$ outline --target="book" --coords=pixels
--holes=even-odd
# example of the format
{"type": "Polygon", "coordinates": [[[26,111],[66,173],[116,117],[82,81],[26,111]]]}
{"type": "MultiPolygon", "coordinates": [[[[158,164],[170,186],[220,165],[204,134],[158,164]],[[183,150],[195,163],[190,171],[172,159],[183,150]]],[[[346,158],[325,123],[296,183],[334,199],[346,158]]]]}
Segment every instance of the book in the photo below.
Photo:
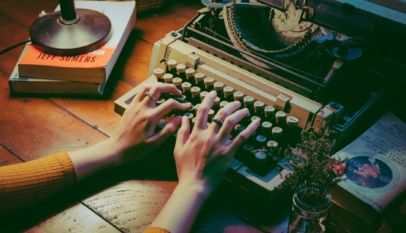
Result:
{"type": "MultiPolygon", "coordinates": [[[[21,77],[57,80],[74,81],[96,83],[105,83],[110,74],[125,43],[132,29],[135,22],[136,13],[135,8],[135,1],[111,2],[101,1],[75,1],[76,8],[91,9],[104,13],[110,20],[112,25],[111,30],[112,36],[106,44],[98,49],[89,53],[73,56],[57,56],[43,53],[35,48],[35,46],[29,43],[26,45],[28,49],[18,64],[18,72],[21,77]]],[[[59,5],[55,10],[60,10],[59,5]]]]}
{"type": "Polygon", "coordinates": [[[333,222],[350,231],[365,232],[390,232],[404,215],[406,211],[406,123],[404,122],[391,112],[387,112],[382,117],[360,136],[355,140],[334,155],[333,157],[348,158],[347,170],[345,174],[346,179],[335,186],[331,189],[332,201],[331,217],[333,222]]]}

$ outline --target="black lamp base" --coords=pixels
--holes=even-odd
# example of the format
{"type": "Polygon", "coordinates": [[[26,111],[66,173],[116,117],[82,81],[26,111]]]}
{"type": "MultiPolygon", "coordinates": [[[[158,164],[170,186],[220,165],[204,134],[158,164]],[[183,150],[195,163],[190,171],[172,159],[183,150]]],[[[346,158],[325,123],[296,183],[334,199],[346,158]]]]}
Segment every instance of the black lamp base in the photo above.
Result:
{"type": "Polygon", "coordinates": [[[33,45],[41,51],[45,53],[64,56],[83,54],[93,51],[107,43],[111,36],[111,22],[108,17],[101,13],[96,11],[85,9],[76,9],[77,18],[73,20],[67,21],[62,19],[60,10],[45,15],[36,20],[30,27],[30,37],[33,45]]]}

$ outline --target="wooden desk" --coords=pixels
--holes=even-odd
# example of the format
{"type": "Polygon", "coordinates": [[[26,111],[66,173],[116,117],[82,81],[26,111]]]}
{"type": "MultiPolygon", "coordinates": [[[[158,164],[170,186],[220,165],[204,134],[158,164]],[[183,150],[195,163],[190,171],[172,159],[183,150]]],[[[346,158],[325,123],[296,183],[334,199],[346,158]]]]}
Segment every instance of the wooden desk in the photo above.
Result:
{"type": "MultiPolygon", "coordinates": [[[[113,70],[106,89],[106,95],[103,99],[10,97],[8,79],[23,47],[19,47],[0,56],[0,167],[32,160],[63,151],[70,151],[86,147],[107,138],[113,131],[121,117],[113,111],[114,101],[146,78],[153,44],[167,33],[182,27],[195,15],[197,10],[203,7],[200,0],[185,1],[177,0],[168,2],[159,10],[138,14],[135,26],[113,70]]],[[[173,168],[162,160],[151,167],[167,166],[170,174],[167,176],[154,174],[154,170],[131,167],[102,176],[98,176],[88,183],[15,215],[0,220],[0,232],[26,231],[31,232],[140,232],[152,222],[169,197],[177,183],[173,168]]],[[[248,198],[244,205],[240,203],[242,199],[226,197],[234,194],[224,185],[221,191],[211,199],[195,223],[194,232],[239,232],[284,231],[286,227],[286,214],[279,214],[280,210],[270,209],[263,206],[257,209],[249,204],[248,198]],[[247,216],[262,216],[248,219],[247,216]]],[[[0,2],[0,48],[8,47],[29,37],[29,27],[41,11],[53,11],[59,2],[55,0],[15,0],[0,2]]]]}

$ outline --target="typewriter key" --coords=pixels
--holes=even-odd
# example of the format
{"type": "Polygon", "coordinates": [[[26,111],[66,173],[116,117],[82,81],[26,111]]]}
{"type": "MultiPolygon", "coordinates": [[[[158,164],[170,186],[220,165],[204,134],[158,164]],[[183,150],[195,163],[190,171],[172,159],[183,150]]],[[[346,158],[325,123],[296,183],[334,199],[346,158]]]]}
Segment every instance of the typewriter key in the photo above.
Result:
{"type": "Polygon", "coordinates": [[[283,129],[279,127],[276,127],[272,128],[272,135],[274,139],[278,139],[282,137],[283,129]]]}
{"type": "Polygon", "coordinates": [[[178,77],[175,78],[174,77],[172,81],[175,86],[180,90],[182,90],[182,79],[178,77]]]}
{"type": "Polygon", "coordinates": [[[163,78],[165,83],[172,83],[173,81],[173,74],[167,73],[165,74],[164,74],[163,78]]]}
{"type": "Polygon", "coordinates": [[[214,86],[214,90],[217,92],[217,96],[221,96],[223,92],[224,86],[225,85],[221,82],[216,82],[212,85],[214,86]]]}
{"type": "Polygon", "coordinates": [[[185,74],[186,66],[183,64],[178,64],[176,67],[177,73],[182,80],[185,80],[186,75],[185,74]]]}
{"type": "Polygon", "coordinates": [[[275,108],[272,106],[266,106],[264,110],[265,118],[269,120],[272,120],[274,117],[275,112],[275,108]]]}
{"type": "Polygon", "coordinates": [[[255,101],[254,104],[254,110],[255,114],[261,117],[264,115],[264,111],[265,105],[263,102],[259,101],[255,101]]]}
{"type": "Polygon", "coordinates": [[[210,91],[213,90],[214,80],[214,79],[210,77],[206,77],[204,80],[204,83],[206,91],[210,91]]]}
{"type": "Polygon", "coordinates": [[[262,147],[266,145],[267,139],[264,135],[260,135],[256,136],[256,144],[258,147],[262,147]]]}
{"type": "Polygon", "coordinates": [[[272,134],[272,123],[268,122],[269,121],[266,121],[262,122],[261,126],[261,130],[264,135],[269,136],[272,134]]]}
{"type": "Polygon", "coordinates": [[[240,106],[244,106],[243,103],[244,93],[240,92],[241,91],[238,91],[234,92],[233,96],[235,101],[239,101],[243,104],[240,106]]]}
{"type": "Polygon", "coordinates": [[[275,117],[276,123],[281,125],[285,123],[286,123],[286,113],[282,111],[278,111],[277,113],[276,111],[275,117]]]}
{"type": "Polygon", "coordinates": [[[176,72],[177,61],[175,60],[169,60],[167,63],[169,71],[171,74],[176,75],[177,71],[176,72]]]}
{"type": "Polygon", "coordinates": [[[194,80],[195,70],[191,68],[187,68],[189,69],[186,69],[185,73],[186,77],[186,81],[191,82],[189,83],[194,83],[194,80]]]}
{"type": "Polygon", "coordinates": [[[271,140],[267,142],[267,148],[273,153],[277,153],[278,149],[278,143],[276,141],[272,140],[271,140]]]}
{"type": "Polygon", "coordinates": [[[228,102],[232,102],[234,100],[233,97],[234,89],[232,87],[228,86],[226,86],[225,88],[224,86],[223,93],[224,91],[224,96],[225,100],[230,101],[228,102]]]}
{"type": "Polygon", "coordinates": [[[195,79],[195,84],[202,89],[204,89],[205,88],[204,83],[204,74],[200,73],[195,73],[194,77],[195,79]]]}
{"type": "Polygon", "coordinates": [[[163,82],[163,79],[162,78],[164,74],[164,71],[162,69],[158,68],[154,69],[154,75],[157,79],[158,82],[163,82]]]}
{"type": "Polygon", "coordinates": [[[208,93],[207,91],[202,91],[200,94],[200,99],[202,103],[204,99],[208,93]]]}
{"type": "Polygon", "coordinates": [[[289,125],[287,126],[291,128],[299,126],[298,125],[298,121],[299,121],[296,117],[292,116],[289,116],[286,120],[286,124],[289,125]]]}
{"type": "Polygon", "coordinates": [[[226,101],[221,101],[220,104],[220,108],[222,108],[228,104],[230,102],[226,101]]]}
{"type": "Polygon", "coordinates": [[[251,96],[245,96],[243,100],[244,104],[244,107],[249,109],[251,112],[254,104],[254,98],[251,96]]]}

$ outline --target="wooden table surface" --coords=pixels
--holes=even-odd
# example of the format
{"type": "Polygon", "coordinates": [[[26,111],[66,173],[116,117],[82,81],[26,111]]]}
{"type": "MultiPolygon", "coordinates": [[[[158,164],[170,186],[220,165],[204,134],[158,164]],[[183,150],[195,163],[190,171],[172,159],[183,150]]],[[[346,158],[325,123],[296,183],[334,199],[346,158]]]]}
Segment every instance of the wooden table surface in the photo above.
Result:
{"type": "MultiPolygon", "coordinates": [[[[77,98],[31,97],[10,97],[8,79],[23,48],[21,46],[0,56],[0,167],[41,158],[62,151],[71,151],[89,146],[107,138],[113,131],[121,117],[114,112],[114,101],[140,83],[146,78],[152,50],[153,43],[160,39],[167,33],[182,27],[196,15],[196,11],[203,7],[200,0],[173,0],[165,2],[165,6],[158,10],[139,13],[134,27],[109,79],[104,97],[96,99],[77,98]]],[[[12,216],[0,220],[0,232],[140,232],[152,222],[171,194],[177,183],[172,158],[162,158],[142,166],[130,166],[108,174],[98,176],[78,187],[12,216]]],[[[245,190],[239,190],[237,186],[224,184],[203,209],[196,222],[193,231],[198,232],[280,232],[286,231],[286,205],[271,206],[264,205],[245,190]]],[[[29,27],[41,11],[53,11],[59,2],[55,0],[13,0],[0,2],[0,49],[7,47],[29,38],[29,27]]]]}

